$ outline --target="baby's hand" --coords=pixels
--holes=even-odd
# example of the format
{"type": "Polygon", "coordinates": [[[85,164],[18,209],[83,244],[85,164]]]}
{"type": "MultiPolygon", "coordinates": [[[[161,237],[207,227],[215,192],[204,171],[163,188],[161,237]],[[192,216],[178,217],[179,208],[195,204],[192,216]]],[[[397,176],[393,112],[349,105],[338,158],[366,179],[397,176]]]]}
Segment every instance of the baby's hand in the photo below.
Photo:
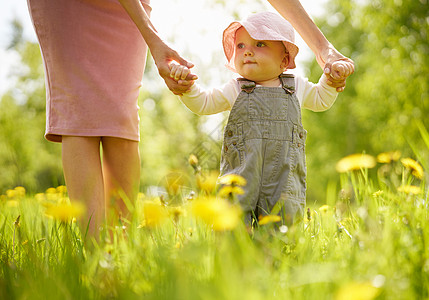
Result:
{"type": "Polygon", "coordinates": [[[354,72],[354,68],[351,68],[350,63],[347,61],[338,60],[333,62],[330,67],[330,71],[329,73],[325,71],[325,75],[329,76],[328,77],[328,85],[329,85],[336,88],[337,92],[341,92],[344,91],[346,83],[346,78],[354,72]]]}
{"type": "Polygon", "coordinates": [[[191,80],[187,80],[188,75],[191,73],[191,70],[187,67],[183,65],[180,65],[176,63],[172,62],[170,65],[170,77],[174,80],[178,82],[178,84],[186,86],[192,86],[195,80],[199,78],[195,75],[193,76],[191,80]]]}

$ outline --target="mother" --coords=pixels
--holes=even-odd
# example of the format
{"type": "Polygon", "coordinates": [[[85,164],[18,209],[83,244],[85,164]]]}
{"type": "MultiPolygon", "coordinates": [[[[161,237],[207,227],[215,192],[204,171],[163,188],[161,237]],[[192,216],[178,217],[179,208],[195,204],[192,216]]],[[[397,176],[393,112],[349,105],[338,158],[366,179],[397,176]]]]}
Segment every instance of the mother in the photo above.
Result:
{"type": "MultiPolygon", "coordinates": [[[[89,231],[94,234],[101,225],[107,211],[114,211],[114,217],[127,212],[123,199],[134,200],[139,190],[140,162],[138,143],[139,139],[139,125],[137,99],[145,65],[146,52],[149,46],[160,75],[173,93],[180,94],[187,90],[186,84],[180,85],[169,77],[169,63],[173,60],[192,68],[192,64],[182,58],[160,38],[149,18],[151,9],[148,0],[27,0],[30,13],[42,53],[45,71],[47,105],[46,126],[45,136],[47,140],[62,143],[62,159],[65,179],[71,201],[82,201],[87,206],[87,216],[80,221],[85,225],[89,222],[89,231]]],[[[317,60],[326,73],[332,72],[331,82],[339,91],[344,88],[346,77],[353,73],[353,62],[339,53],[326,39],[304,10],[298,0],[268,0],[297,30],[316,55],[317,60]],[[346,67],[340,70],[330,70],[332,62],[343,59],[346,67]]]]}

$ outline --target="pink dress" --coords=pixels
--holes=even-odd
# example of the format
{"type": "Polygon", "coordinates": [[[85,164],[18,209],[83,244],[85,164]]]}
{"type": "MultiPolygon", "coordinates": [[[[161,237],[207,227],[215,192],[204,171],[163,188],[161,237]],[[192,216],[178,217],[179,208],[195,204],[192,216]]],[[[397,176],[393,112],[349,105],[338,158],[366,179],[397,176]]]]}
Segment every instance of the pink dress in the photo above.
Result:
{"type": "MultiPolygon", "coordinates": [[[[137,28],[126,12],[117,0],[27,0],[30,13],[39,42],[45,69],[46,95],[46,139],[50,141],[61,142],[63,135],[72,136],[109,136],[139,141],[139,121],[137,100],[146,61],[147,46],[137,28]]],[[[142,4],[148,14],[150,13],[149,0],[142,0],[142,4]]]]}

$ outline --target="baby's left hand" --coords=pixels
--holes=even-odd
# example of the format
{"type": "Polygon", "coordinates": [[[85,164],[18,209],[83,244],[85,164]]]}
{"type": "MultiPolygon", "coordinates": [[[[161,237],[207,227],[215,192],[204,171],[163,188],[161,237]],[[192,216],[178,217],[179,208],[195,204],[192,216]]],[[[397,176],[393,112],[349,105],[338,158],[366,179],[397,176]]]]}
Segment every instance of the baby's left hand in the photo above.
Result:
{"type": "Polygon", "coordinates": [[[170,77],[174,80],[178,82],[178,84],[186,86],[192,86],[195,80],[199,78],[195,75],[192,80],[186,80],[187,76],[190,74],[191,70],[185,66],[174,63],[170,63],[170,77]]]}

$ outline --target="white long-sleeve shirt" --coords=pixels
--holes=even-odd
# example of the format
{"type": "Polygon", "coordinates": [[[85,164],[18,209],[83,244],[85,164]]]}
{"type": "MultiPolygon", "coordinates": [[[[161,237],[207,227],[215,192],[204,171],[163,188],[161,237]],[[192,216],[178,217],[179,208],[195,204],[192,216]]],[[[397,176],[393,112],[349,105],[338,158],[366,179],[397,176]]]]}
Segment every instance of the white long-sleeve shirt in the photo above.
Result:
{"type": "MultiPolygon", "coordinates": [[[[216,88],[209,90],[202,90],[198,84],[194,84],[189,92],[180,97],[181,101],[193,112],[200,115],[206,115],[213,114],[228,110],[231,110],[241,90],[237,79],[233,79],[221,88],[216,88]]],[[[326,77],[323,73],[317,84],[309,82],[307,78],[295,76],[295,87],[296,95],[302,108],[305,108],[316,112],[328,110],[335,101],[338,94],[335,88],[328,86],[326,77]]]]}

